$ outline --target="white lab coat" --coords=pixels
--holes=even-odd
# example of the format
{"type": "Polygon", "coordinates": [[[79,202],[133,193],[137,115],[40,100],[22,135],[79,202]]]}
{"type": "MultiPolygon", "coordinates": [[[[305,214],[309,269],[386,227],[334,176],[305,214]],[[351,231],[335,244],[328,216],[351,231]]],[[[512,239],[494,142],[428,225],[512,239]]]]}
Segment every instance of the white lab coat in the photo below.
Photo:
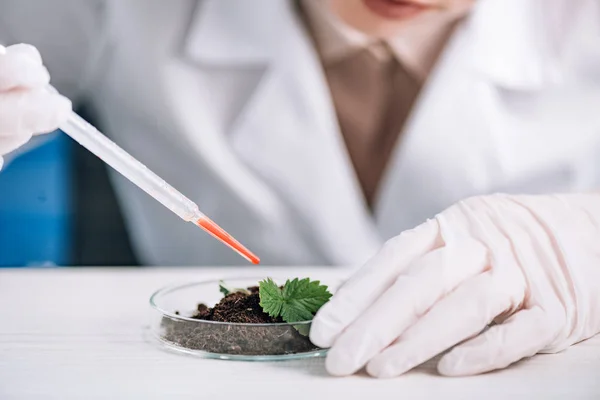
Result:
{"type": "MultiPolygon", "coordinates": [[[[372,215],[366,207],[342,139],[318,57],[294,11],[293,2],[286,0],[120,0],[110,1],[90,0],[0,1],[0,41],[36,43],[44,55],[59,89],[77,99],[87,96],[93,102],[107,134],[199,205],[202,210],[260,256],[265,264],[302,265],[358,265],[375,253],[385,240],[415,226],[465,197],[495,192],[522,193],[580,192],[600,187],[600,9],[596,0],[480,0],[468,21],[455,33],[426,85],[390,162],[372,215]]],[[[194,226],[185,223],[120,176],[112,176],[138,256],[144,263],[169,265],[240,264],[244,260],[194,226]]]]}

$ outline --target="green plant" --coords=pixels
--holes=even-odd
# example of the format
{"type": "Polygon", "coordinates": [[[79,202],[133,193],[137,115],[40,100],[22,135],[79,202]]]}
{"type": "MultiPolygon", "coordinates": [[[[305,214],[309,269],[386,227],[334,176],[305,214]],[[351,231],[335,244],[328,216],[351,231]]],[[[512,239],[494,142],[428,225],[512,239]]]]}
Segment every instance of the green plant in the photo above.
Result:
{"type": "Polygon", "coordinates": [[[219,281],[219,291],[225,296],[226,296],[231,293],[236,292],[240,292],[249,295],[250,293],[247,289],[239,288],[233,288],[226,286],[226,285],[223,280],[219,281]]]}
{"type": "Polygon", "coordinates": [[[259,282],[259,287],[260,305],[265,313],[269,314],[273,318],[281,317],[285,322],[291,323],[311,320],[318,310],[326,303],[327,303],[332,295],[328,290],[327,286],[321,285],[319,281],[312,281],[308,278],[300,279],[287,280],[283,287],[279,287],[270,277],[259,282]]]}

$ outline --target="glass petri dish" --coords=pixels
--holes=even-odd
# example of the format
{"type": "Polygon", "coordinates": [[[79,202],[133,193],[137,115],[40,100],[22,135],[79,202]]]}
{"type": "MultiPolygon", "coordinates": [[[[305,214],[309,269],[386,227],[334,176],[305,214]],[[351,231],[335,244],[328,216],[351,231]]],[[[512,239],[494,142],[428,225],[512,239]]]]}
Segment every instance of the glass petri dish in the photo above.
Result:
{"type": "MultiPolygon", "coordinates": [[[[151,314],[151,330],[154,337],[163,345],[169,349],[204,358],[253,361],[272,361],[324,356],[328,350],[319,347],[310,342],[308,335],[310,329],[311,321],[292,323],[234,323],[200,320],[191,318],[198,303],[204,303],[210,307],[219,302],[223,295],[219,290],[219,280],[207,280],[164,287],[155,292],[150,298],[151,314]]],[[[223,279],[227,286],[242,288],[254,286],[267,277],[245,278],[223,279]]],[[[339,282],[321,281],[333,294],[339,282]]],[[[278,284],[284,284],[286,278],[270,277],[278,284]]]]}

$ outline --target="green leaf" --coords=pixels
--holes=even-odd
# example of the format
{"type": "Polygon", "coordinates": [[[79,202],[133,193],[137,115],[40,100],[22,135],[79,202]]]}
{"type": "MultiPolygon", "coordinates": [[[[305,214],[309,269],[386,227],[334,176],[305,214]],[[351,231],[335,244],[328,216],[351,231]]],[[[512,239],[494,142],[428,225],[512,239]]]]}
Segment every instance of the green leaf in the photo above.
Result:
{"type": "Polygon", "coordinates": [[[274,318],[280,317],[284,301],[282,291],[272,279],[269,278],[259,283],[259,289],[260,305],[265,313],[274,318]]]}
{"type": "Polygon", "coordinates": [[[219,291],[225,296],[227,296],[230,292],[230,291],[225,285],[223,281],[219,281],[219,291]]]}
{"type": "Polygon", "coordinates": [[[225,296],[226,296],[231,293],[236,292],[241,292],[249,295],[251,293],[247,290],[242,288],[231,288],[225,285],[224,281],[220,280],[222,281],[219,281],[219,291],[225,296]]]}
{"type": "Polygon", "coordinates": [[[307,278],[300,280],[297,278],[286,281],[282,291],[270,277],[268,279],[259,283],[259,288],[260,304],[265,312],[274,318],[280,317],[286,322],[290,323],[311,320],[315,314],[332,296],[325,285],[321,285],[319,281],[311,281],[307,278]]]}
{"type": "Polygon", "coordinates": [[[304,336],[308,337],[310,332],[310,325],[306,324],[302,324],[304,325],[294,325],[294,328],[303,336],[304,336]]]}

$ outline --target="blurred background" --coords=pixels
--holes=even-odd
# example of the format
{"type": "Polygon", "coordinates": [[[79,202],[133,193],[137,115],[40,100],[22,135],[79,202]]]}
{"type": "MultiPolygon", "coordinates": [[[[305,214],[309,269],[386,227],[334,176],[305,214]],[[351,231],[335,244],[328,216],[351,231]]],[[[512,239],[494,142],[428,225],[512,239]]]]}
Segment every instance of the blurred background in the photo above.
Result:
{"type": "MultiPolygon", "coordinates": [[[[37,267],[107,265],[105,266],[140,265],[133,253],[118,204],[109,180],[105,164],[62,132],[58,131],[40,139],[37,145],[13,158],[8,158],[0,176],[0,261],[0,267],[37,267]]],[[[92,122],[94,118],[83,109],[78,111],[92,122]]]]}
{"type": "MultiPolygon", "coordinates": [[[[600,180],[597,163],[600,147],[597,128],[600,10],[594,0],[571,2],[508,2],[488,0],[466,32],[443,60],[433,85],[420,99],[420,91],[453,34],[477,2],[473,0],[439,0],[392,18],[369,11],[365,1],[284,0],[259,3],[232,0],[164,2],[87,0],[0,0],[0,44],[31,43],[40,49],[54,85],[78,107],[75,111],[200,205],[204,212],[273,265],[303,265],[346,264],[365,259],[378,245],[465,197],[487,192],[545,193],[596,188],[600,180]],[[373,38],[352,51],[346,29],[352,26],[373,38]],[[418,138],[396,154],[392,151],[406,127],[418,138]],[[565,85],[552,86],[562,64],[570,66],[565,85]],[[226,161],[232,153],[250,168],[237,170],[226,161]],[[305,133],[315,133],[340,136],[342,140],[315,140],[305,133]],[[233,171],[251,183],[233,185],[233,171]],[[330,47],[344,55],[330,56],[326,50],[330,47]],[[483,69],[471,75],[471,62],[483,69]],[[424,19],[404,25],[422,12],[424,19]],[[445,168],[472,162],[470,168],[445,168]],[[407,28],[406,38],[394,34],[407,28]],[[338,123],[322,123],[332,116],[338,123]],[[384,194],[379,204],[376,189],[384,194]],[[384,175],[390,165],[394,174],[384,175]],[[340,160],[351,161],[347,169],[340,160]]],[[[0,174],[0,267],[186,265],[238,265],[240,257],[192,225],[180,223],[170,212],[124,179],[121,187],[103,162],[59,130],[8,156],[0,174]],[[127,232],[122,204],[133,234],[127,232]],[[117,203],[116,187],[123,201],[117,203]]],[[[402,2],[384,1],[396,13],[402,2]]]]}

